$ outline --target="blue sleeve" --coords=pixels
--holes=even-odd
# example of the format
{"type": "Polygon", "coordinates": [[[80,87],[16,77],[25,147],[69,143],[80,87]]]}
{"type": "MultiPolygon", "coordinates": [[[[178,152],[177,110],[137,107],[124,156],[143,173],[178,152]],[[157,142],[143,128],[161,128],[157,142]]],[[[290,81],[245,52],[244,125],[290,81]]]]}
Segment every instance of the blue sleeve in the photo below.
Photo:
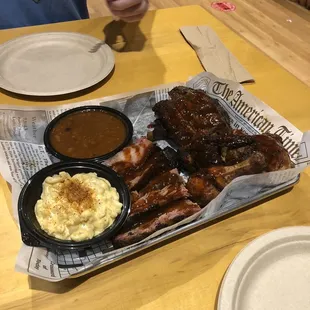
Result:
{"type": "Polygon", "coordinates": [[[0,29],[4,29],[11,28],[28,26],[60,22],[89,18],[86,0],[0,0],[0,29]]]}

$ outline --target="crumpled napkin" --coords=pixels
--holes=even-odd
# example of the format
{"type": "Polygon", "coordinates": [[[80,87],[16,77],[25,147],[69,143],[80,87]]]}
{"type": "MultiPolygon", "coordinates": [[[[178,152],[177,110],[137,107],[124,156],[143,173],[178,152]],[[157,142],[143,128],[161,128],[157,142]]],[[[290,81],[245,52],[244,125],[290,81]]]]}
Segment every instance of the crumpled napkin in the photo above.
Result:
{"type": "Polygon", "coordinates": [[[184,26],[179,29],[187,41],[195,51],[205,70],[212,73],[218,77],[239,82],[240,83],[251,82],[255,81],[253,77],[240,63],[234,55],[226,48],[217,35],[210,27],[201,25],[203,26],[184,26]]]}

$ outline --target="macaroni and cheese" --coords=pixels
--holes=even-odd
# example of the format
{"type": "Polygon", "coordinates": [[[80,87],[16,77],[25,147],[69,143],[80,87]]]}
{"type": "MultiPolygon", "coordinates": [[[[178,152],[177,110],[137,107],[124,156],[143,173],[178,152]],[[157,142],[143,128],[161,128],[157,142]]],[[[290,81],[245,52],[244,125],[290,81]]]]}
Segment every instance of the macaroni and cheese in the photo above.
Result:
{"type": "Polygon", "coordinates": [[[35,206],[35,213],[38,221],[42,229],[48,234],[59,239],[65,240],[82,241],[90,239],[99,234],[112,225],[115,219],[121,212],[122,204],[119,200],[119,195],[116,189],[104,178],[98,177],[96,173],[82,173],[71,176],[65,172],[60,172],[59,174],[46,178],[43,184],[43,190],[40,201],[39,199],[35,206]]]}

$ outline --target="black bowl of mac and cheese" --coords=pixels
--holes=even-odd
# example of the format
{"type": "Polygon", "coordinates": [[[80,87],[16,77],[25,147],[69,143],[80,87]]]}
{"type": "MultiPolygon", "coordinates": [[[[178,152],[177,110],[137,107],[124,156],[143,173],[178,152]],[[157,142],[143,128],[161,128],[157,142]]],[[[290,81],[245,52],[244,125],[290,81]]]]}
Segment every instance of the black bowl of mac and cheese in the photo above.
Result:
{"type": "Polygon", "coordinates": [[[60,162],[44,168],[31,177],[22,190],[18,202],[18,209],[22,240],[25,244],[31,246],[44,247],[56,250],[84,250],[92,246],[104,243],[116,233],[123,225],[130,211],[130,193],[122,178],[110,168],[100,164],[89,162],[80,162],[60,162]]]}

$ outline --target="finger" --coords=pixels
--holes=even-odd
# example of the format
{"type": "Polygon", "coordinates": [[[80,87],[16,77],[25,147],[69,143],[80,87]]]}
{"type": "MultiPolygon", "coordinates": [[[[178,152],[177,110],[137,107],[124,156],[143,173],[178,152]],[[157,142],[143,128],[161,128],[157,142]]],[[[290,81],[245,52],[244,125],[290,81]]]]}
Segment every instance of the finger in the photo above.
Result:
{"type": "Polygon", "coordinates": [[[114,1],[108,1],[108,5],[111,10],[114,11],[122,11],[134,6],[141,4],[142,1],[143,3],[143,0],[116,0],[114,1]]]}
{"type": "Polygon", "coordinates": [[[148,3],[147,2],[143,2],[139,4],[127,9],[122,11],[118,11],[112,10],[112,13],[117,16],[123,19],[123,18],[130,17],[143,14],[147,11],[148,7],[148,3]]]}

